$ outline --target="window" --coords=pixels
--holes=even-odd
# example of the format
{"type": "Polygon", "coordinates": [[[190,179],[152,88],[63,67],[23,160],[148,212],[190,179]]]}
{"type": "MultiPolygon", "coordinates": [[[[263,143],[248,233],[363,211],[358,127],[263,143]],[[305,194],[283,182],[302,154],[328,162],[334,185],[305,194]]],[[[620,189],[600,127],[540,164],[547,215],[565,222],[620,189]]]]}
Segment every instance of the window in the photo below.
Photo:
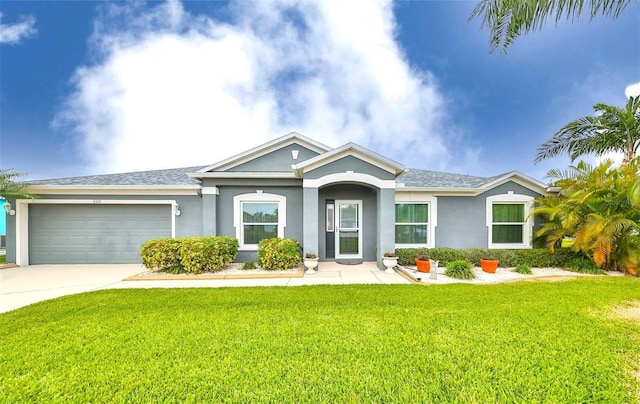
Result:
{"type": "Polygon", "coordinates": [[[504,204],[494,203],[492,207],[492,243],[506,243],[510,244],[523,242],[523,230],[525,222],[524,211],[524,204],[504,204]]]}
{"type": "Polygon", "coordinates": [[[395,226],[395,243],[405,245],[414,245],[418,244],[425,245],[428,243],[429,213],[429,205],[416,203],[396,203],[395,208],[396,223],[395,226]]]}
{"type": "Polygon", "coordinates": [[[395,240],[396,248],[435,248],[435,232],[437,225],[437,197],[423,193],[411,192],[397,192],[395,204],[395,240]]]}
{"type": "Polygon", "coordinates": [[[244,244],[257,244],[260,240],[268,238],[274,238],[278,236],[278,203],[270,202],[242,202],[242,216],[243,238],[244,244]]]}
{"type": "Polygon", "coordinates": [[[286,199],[283,195],[267,194],[260,192],[253,194],[245,194],[234,196],[234,225],[236,229],[236,236],[240,245],[240,250],[256,250],[260,240],[268,238],[284,237],[284,228],[286,224],[286,199]]]}
{"type": "Polygon", "coordinates": [[[492,196],[487,198],[487,224],[489,232],[489,248],[531,248],[530,242],[532,229],[532,225],[529,218],[529,214],[533,201],[533,197],[509,193],[510,194],[492,196]]]}

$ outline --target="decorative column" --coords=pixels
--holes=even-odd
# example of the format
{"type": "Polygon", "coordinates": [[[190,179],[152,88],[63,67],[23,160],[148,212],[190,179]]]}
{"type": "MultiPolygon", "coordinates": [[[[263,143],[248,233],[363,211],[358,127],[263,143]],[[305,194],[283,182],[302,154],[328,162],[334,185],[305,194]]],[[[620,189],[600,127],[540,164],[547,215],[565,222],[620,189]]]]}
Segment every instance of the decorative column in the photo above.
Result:
{"type": "Polygon", "coordinates": [[[312,253],[320,256],[318,236],[319,231],[318,220],[318,188],[309,188],[305,187],[303,190],[303,246],[304,254],[308,253],[312,253]]]}
{"type": "Polygon", "coordinates": [[[377,255],[377,261],[379,269],[384,269],[382,258],[383,254],[387,252],[393,252],[395,249],[395,189],[389,188],[381,188],[378,190],[377,201],[377,244],[378,248],[377,255]]]}
{"type": "Polygon", "coordinates": [[[203,236],[217,236],[217,198],[219,194],[219,188],[214,186],[212,187],[205,187],[202,189],[203,219],[203,224],[202,228],[203,236]]]}

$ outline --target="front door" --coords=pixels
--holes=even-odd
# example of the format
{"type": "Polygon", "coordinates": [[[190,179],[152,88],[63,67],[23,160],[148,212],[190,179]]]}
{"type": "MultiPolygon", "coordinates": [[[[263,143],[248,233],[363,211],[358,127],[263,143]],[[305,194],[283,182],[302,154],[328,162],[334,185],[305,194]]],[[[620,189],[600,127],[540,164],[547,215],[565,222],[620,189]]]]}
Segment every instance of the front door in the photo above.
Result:
{"type": "Polygon", "coordinates": [[[336,258],[340,259],[351,258],[362,258],[362,200],[337,200],[335,204],[337,208],[335,212],[336,216],[336,236],[335,238],[336,258]]]}

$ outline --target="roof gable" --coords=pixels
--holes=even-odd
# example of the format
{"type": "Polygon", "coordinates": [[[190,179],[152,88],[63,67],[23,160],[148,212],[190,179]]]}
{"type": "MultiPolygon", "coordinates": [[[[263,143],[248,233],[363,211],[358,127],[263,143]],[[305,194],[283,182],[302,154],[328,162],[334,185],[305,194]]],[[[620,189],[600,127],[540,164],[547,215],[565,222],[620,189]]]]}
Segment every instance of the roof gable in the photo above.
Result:
{"type": "Polygon", "coordinates": [[[285,147],[296,144],[314,153],[318,154],[327,153],[331,148],[295,132],[290,133],[236,155],[209,166],[203,168],[196,173],[202,173],[228,171],[250,162],[251,161],[267,155],[285,147]]]}
{"type": "Polygon", "coordinates": [[[305,173],[347,157],[354,157],[375,166],[396,176],[404,172],[404,166],[379,154],[365,148],[354,143],[348,143],[342,146],[295,165],[293,168],[297,177],[302,177],[305,173]]]}

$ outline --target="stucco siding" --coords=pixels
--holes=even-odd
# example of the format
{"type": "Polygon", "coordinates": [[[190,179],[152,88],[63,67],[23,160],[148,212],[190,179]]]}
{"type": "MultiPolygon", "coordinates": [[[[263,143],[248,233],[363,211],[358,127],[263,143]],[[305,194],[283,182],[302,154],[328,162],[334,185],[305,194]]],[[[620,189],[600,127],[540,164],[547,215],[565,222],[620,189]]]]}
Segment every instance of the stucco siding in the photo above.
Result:
{"type": "Polygon", "coordinates": [[[239,165],[228,170],[228,171],[241,172],[291,172],[291,165],[298,164],[319,154],[297,144],[292,144],[239,165]],[[292,153],[296,149],[299,153],[297,159],[294,159],[292,153]]]}
{"type": "Polygon", "coordinates": [[[374,165],[353,156],[348,156],[309,171],[305,173],[305,179],[317,179],[330,174],[340,173],[344,173],[348,171],[352,171],[358,173],[368,174],[383,180],[391,180],[395,179],[395,175],[374,165]]]}
{"type": "MultiPolygon", "coordinates": [[[[274,194],[286,197],[286,226],[284,229],[284,237],[295,239],[302,243],[303,233],[302,188],[292,187],[264,187],[255,185],[251,187],[233,186],[220,187],[217,206],[218,210],[217,214],[218,220],[217,227],[219,235],[227,235],[232,237],[236,237],[236,229],[234,226],[234,196],[244,194],[254,194],[258,188],[265,194],[274,194]]],[[[240,251],[237,262],[254,261],[258,258],[255,251],[240,251]]]]}
{"type": "Polygon", "coordinates": [[[465,248],[488,248],[488,230],[486,224],[486,197],[496,195],[503,195],[511,191],[515,194],[527,195],[536,198],[539,194],[514,182],[509,181],[477,196],[470,197],[458,196],[438,196],[438,225],[436,229],[436,247],[465,248]]]}

